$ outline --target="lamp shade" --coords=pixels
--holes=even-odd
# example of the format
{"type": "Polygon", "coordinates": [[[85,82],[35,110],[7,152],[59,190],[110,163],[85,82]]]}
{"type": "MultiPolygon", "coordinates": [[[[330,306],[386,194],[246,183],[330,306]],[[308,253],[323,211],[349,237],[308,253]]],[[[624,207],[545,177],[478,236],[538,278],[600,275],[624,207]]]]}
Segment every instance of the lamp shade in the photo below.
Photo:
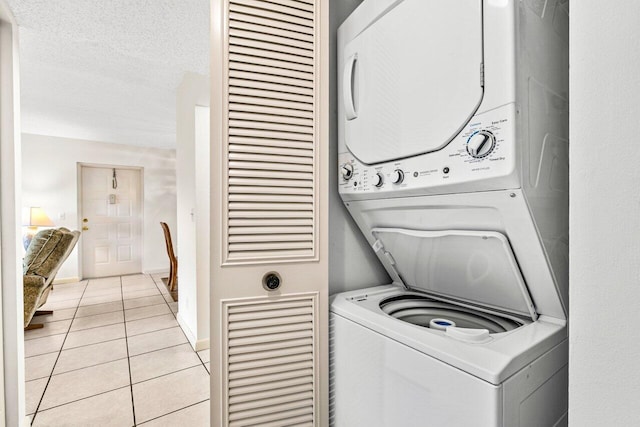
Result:
{"type": "Polygon", "coordinates": [[[29,212],[28,223],[23,225],[31,227],[39,227],[54,226],[53,222],[47,215],[42,208],[38,207],[30,207],[29,212]]]}

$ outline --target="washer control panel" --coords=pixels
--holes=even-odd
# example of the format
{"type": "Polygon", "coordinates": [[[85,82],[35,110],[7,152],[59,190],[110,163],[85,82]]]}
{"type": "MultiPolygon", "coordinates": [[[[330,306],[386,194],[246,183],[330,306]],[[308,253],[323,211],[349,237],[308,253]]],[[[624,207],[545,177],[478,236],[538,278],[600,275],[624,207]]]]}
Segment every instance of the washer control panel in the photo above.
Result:
{"type": "Polygon", "coordinates": [[[406,190],[444,186],[510,175],[515,167],[515,106],[512,104],[474,116],[467,126],[444,148],[435,152],[427,153],[404,159],[372,165],[363,165],[349,151],[338,154],[339,168],[339,191],[343,194],[360,194],[393,192],[406,190]]]}

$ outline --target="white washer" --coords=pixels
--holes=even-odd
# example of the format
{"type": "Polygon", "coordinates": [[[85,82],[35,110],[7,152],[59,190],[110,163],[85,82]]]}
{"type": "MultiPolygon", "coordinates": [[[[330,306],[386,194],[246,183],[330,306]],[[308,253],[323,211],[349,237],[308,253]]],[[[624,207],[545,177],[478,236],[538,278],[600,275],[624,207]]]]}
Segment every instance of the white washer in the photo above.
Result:
{"type": "Polygon", "coordinates": [[[338,30],[339,104],[339,191],[345,205],[392,278],[392,284],[335,295],[331,304],[331,423],[336,426],[564,426],[567,421],[568,182],[568,0],[365,0],[338,30]]]}

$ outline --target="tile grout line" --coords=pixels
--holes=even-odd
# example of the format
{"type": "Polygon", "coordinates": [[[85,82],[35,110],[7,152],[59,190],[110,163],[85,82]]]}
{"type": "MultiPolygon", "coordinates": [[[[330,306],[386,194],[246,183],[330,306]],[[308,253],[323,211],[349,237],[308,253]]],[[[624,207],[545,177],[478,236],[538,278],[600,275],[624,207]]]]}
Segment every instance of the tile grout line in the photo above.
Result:
{"type": "Polygon", "coordinates": [[[206,399],[189,405],[170,412],[166,414],[155,417],[145,421],[139,425],[141,425],[141,426],[150,422],[167,416],[186,409],[197,405],[210,400],[211,399],[206,399]]]}
{"type": "MultiPolygon", "coordinates": [[[[134,358],[139,356],[146,355],[160,351],[180,346],[187,344],[190,346],[190,345],[187,340],[186,342],[181,343],[172,345],[165,347],[160,348],[132,355],[130,358],[134,358]]],[[[156,332],[158,331],[153,331],[156,332]]]]}
{"type": "MultiPolygon", "coordinates": [[[[75,312],[68,329],[62,342],[55,361],[52,367],[51,372],[48,378],[45,386],[39,400],[32,417],[30,425],[34,425],[33,424],[37,416],[45,394],[53,376],[54,371],[61,354],[64,347],[64,344],[67,338],[76,315],[82,296],[78,302],[78,306],[75,307],[75,312]]],[[[88,279],[82,292],[83,296],[88,286],[89,282],[88,279]]]]}
{"type": "Polygon", "coordinates": [[[105,394],[116,391],[124,389],[130,387],[127,385],[110,390],[104,391],[91,395],[73,400],[47,408],[39,412],[43,412],[62,407],[63,406],[68,405],[82,401],[88,399],[105,394]]]}
{"type": "Polygon", "coordinates": [[[136,385],[151,381],[157,379],[181,372],[191,369],[199,367],[200,365],[199,363],[195,364],[196,365],[181,368],[177,370],[171,372],[165,373],[134,383],[132,383],[136,385]]]}
{"type": "MultiPolygon", "coordinates": [[[[102,365],[123,360],[127,358],[126,356],[121,358],[110,360],[106,362],[97,363],[95,364],[72,369],[52,375],[53,376],[57,376],[73,372],[102,365]]],[[[117,340],[113,340],[111,341],[115,341],[117,340]]]]}
{"type": "MultiPolygon", "coordinates": [[[[131,370],[131,364],[128,343],[128,338],[126,322],[126,311],[123,314],[123,320],[125,335],[125,342],[127,354],[127,360],[129,375],[129,379],[130,383],[129,383],[131,398],[132,407],[133,425],[136,426],[135,401],[134,402],[133,384],[131,370]]],[[[123,287],[122,276],[119,277],[120,282],[122,302],[124,307],[124,292],[123,287]]]]}

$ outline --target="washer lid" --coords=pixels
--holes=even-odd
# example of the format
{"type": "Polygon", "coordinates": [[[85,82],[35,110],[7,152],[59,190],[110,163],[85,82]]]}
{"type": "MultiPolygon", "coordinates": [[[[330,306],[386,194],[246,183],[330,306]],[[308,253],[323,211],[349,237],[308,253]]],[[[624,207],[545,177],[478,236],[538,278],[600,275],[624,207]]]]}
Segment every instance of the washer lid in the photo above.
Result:
{"type": "Polygon", "coordinates": [[[522,316],[537,320],[537,314],[528,290],[507,239],[503,234],[493,231],[446,230],[442,231],[426,231],[390,228],[373,228],[372,233],[377,240],[374,245],[376,252],[382,251],[393,267],[394,271],[408,288],[522,316]]]}
{"type": "Polygon", "coordinates": [[[457,1],[445,0],[404,0],[395,2],[376,16],[370,16],[370,25],[345,45],[343,53],[343,69],[339,71],[345,142],[351,153],[365,164],[374,164],[439,150],[450,142],[469,121],[479,106],[483,96],[482,0],[457,1]]]}

